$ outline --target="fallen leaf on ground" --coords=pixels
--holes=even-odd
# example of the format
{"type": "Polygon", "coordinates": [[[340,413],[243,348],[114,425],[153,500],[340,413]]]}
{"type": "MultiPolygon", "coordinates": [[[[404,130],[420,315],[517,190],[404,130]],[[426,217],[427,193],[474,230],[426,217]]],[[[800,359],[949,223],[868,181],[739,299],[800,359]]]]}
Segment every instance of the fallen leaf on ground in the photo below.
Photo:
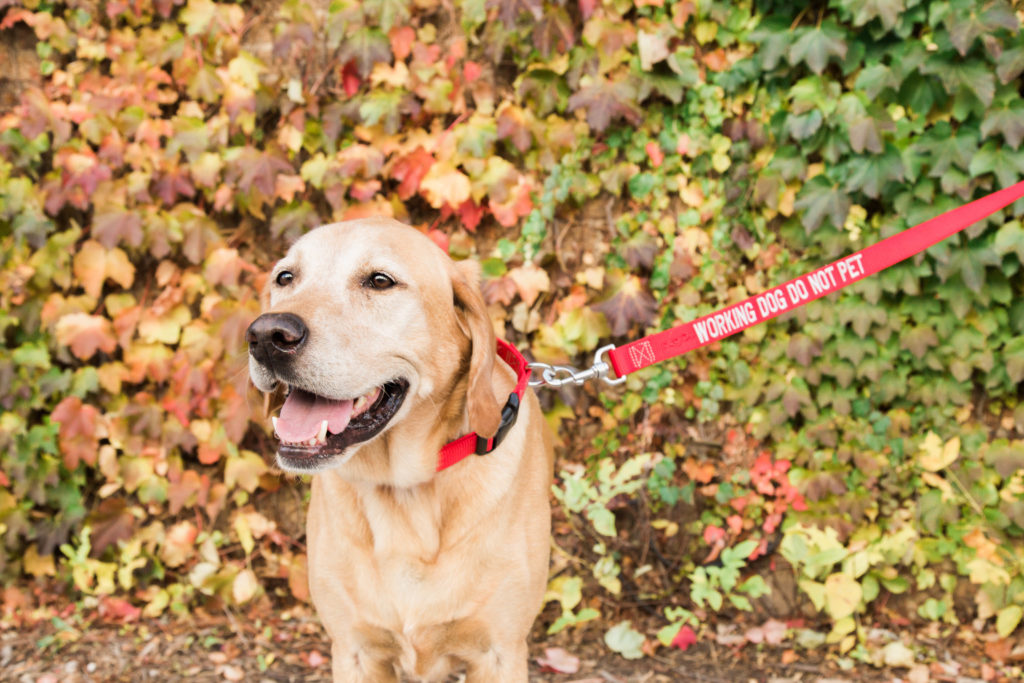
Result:
{"type": "Polygon", "coordinates": [[[537,664],[541,666],[545,671],[556,673],[562,673],[569,674],[578,672],[580,663],[580,659],[561,648],[546,648],[544,655],[536,659],[537,664]]]}
{"type": "Polygon", "coordinates": [[[687,650],[692,645],[696,643],[697,637],[693,629],[688,625],[683,625],[672,640],[671,645],[683,651],[687,650]]]}

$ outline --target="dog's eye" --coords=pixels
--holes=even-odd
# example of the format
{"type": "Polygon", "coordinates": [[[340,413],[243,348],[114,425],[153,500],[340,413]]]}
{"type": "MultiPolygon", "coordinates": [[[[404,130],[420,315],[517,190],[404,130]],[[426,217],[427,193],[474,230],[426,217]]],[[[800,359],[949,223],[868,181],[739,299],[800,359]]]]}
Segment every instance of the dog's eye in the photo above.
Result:
{"type": "Polygon", "coordinates": [[[275,281],[277,285],[284,287],[290,285],[294,279],[294,274],[290,271],[284,270],[277,274],[275,281]]]}
{"type": "Polygon", "coordinates": [[[378,290],[384,290],[393,287],[396,283],[392,277],[382,272],[374,272],[367,278],[366,283],[368,286],[378,290]]]}

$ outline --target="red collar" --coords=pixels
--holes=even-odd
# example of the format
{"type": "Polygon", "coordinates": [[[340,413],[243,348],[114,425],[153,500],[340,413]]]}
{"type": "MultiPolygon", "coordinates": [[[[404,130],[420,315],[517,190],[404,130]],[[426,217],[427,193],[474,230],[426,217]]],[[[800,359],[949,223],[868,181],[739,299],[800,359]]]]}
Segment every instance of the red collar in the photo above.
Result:
{"type": "Polygon", "coordinates": [[[517,373],[517,383],[514,390],[509,396],[501,412],[501,422],[497,432],[492,438],[486,439],[473,432],[463,436],[446,444],[439,453],[437,471],[443,470],[459,462],[471,454],[484,455],[494,450],[502,441],[516,421],[521,400],[527,386],[531,371],[526,360],[514,346],[498,338],[497,343],[497,355],[517,373]]]}

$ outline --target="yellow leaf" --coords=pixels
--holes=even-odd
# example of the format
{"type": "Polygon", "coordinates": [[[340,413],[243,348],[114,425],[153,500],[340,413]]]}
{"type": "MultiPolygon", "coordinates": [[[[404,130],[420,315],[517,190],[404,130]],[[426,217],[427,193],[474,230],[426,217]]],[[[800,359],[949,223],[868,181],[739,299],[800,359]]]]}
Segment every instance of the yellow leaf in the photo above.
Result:
{"type": "Polygon", "coordinates": [[[656,529],[663,529],[666,537],[670,538],[674,536],[678,533],[679,529],[678,523],[664,519],[656,519],[651,522],[651,526],[656,529]]]}
{"type": "Polygon", "coordinates": [[[225,484],[230,488],[237,486],[251,493],[255,491],[259,484],[259,479],[268,469],[262,458],[254,452],[244,450],[237,456],[228,457],[224,476],[225,484]]]}
{"type": "Polygon", "coordinates": [[[861,586],[856,580],[843,573],[834,573],[825,580],[825,604],[826,610],[834,619],[839,620],[852,615],[861,604],[863,594],[861,586]]]}
{"type": "Polygon", "coordinates": [[[232,584],[232,596],[237,604],[241,604],[249,601],[255,596],[259,588],[259,583],[253,571],[247,568],[243,570],[236,575],[232,584]]]}
{"type": "Polygon", "coordinates": [[[257,90],[260,86],[260,74],[265,70],[264,66],[260,60],[248,53],[244,51],[228,63],[228,75],[234,82],[251,91],[257,90]]]}
{"type": "Polygon", "coordinates": [[[135,269],[124,251],[119,248],[107,249],[94,240],[88,240],[80,247],[73,260],[73,272],[87,294],[94,298],[99,298],[105,279],[112,279],[125,289],[130,288],[134,281],[135,269]]]}
{"type": "Polygon", "coordinates": [[[947,467],[955,461],[959,455],[960,447],[960,437],[955,437],[943,445],[941,439],[933,432],[929,432],[921,446],[921,450],[918,460],[921,467],[930,472],[937,472],[947,467]]]}
{"type": "Polygon", "coordinates": [[[106,278],[112,279],[125,289],[130,288],[134,281],[135,267],[130,261],[126,253],[121,249],[116,247],[107,252],[106,256],[105,273],[106,278]]]}
{"type": "Polygon", "coordinates": [[[471,183],[468,177],[448,162],[437,162],[431,166],[420,182],[420,191],[434,209],[439,209],[447,205],[453,208],[457,208],[471,197],[471,183]]]}
{"type": "Polygon", "coordinates": [[[948,481],[939,475],[931,472],[923,472],[921,475],[922,480],[927,484],[942,491],[942,500],[950,500],[954,495],[952,487],[948,481]]]}
{"type": "Polygon", "coordinates": [[[582,598],[582,580],[580,577],[564,575],[551,580],[548,585],[544,598],[544,602],[557,601],[561,606],[564,614],[569,612],[579,604],[582,598]]]}
{"type": "Polygon", "coordinates": [[[73,273],[87,294],[96,300],[100,296],[105,278],[106,260],[106,249],[99,243],[89,239],[80,248],[73,260],[73,273]]]}
{"type": "Polygon", "coordinates": [[[151,597],[148,597],[149,601],[143,609],[142,613],[143,617],[152,618],[159,617],[170,603],[170,595],[165,589],[154,587],[157,590],[151,591],[151,597]]]}
{"type": "Polygon", "coordinates": [[[252,532],[249,526],[247,517],[243,514],[236,514],[234,520],[233,527],[241,545],[247,556],[251,554],[255,545],[252,532]]]}
{"type": "Polygon", "coordinates": [[[53,555],[39,556],[36,544],[31,544],[25,552],[23,559],[23,567],[25,572],[35,577],[48,576],[55,576],[56,574],[53,555]]]}

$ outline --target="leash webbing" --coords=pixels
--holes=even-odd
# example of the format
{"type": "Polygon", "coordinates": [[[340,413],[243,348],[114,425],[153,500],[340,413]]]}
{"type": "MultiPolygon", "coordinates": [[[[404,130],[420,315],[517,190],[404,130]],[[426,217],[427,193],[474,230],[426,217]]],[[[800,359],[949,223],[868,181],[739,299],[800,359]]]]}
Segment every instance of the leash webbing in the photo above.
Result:
{"type": "Polygon", "coordinates": [[[1024,197],[1024,180],[904,230],[862,250],[754,296],[697,319],[628,343],[621,347],[605,346],[596,353],[593,367],[582,371],[566,366],[552,366],[541,363],[528,363],[514,347],[499,338],[497,352],[499,357],[517,371],[517,385],[502,411],[501,425],[496,435],[488,440],[472,432],[446,444],[439,454],[437,471],[443,470],[472,454],[485,455],[496,447],[515,423],[521,398],[528,384],[558,386],[568,383],[582,384],[586,380],[599,378],[610,384],[622,383],[629,373],[707,345],[818,299],[896,264],[919,253],[1024,197]],[[531,367],[542,370],[540,380],[529,383],[531,367]],[[613,369],[618,379],[612,380],[607,375],[613,369]],[[602,360],[605,353],[609,362],[602,360]]]}
{"type": "Polygon", "coordinates": [[[710,314],[612,349],[608,354],[611,365],[618,377],[707,345],[818,299],[913,256],[1024,197],[1024,180],[1015,184],[911,227],[842,259],[759,294],[710,314]]]}

